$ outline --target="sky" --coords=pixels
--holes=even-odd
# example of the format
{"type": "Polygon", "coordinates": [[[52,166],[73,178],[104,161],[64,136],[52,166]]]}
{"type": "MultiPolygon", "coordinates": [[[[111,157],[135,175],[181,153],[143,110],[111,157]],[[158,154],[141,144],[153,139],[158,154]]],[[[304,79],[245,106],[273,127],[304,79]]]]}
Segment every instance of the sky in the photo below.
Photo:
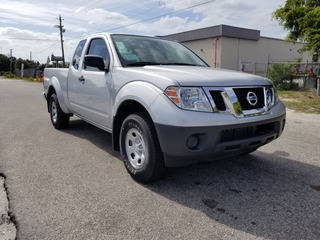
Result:
{"type": "Polygon", "coordinates": [[[287,34],[276,20],[272,20],[272,14],[276,9],[285,4],[285,0],[164,0],[160,1],[152,0],[145,1],[131,0],[57,0],[53,1],[43,0],[1,0],[0,9],[0,54],[9,55],[12,48],[12,55],[17,58],[30,59],[44,64],[52,53],[56,56],[62,56],[59,28],[57,29],[59,14],[63,20],[62,24],[65,30],[63,36],[64,40],[65,58],[68,63],[72,57],[73,53],[79,40],[93,33],[105,32],[138,34],[150,36],[165,35],[223,24],[238,27],[260,30],[262,36],[284,39],[287,34]]]}

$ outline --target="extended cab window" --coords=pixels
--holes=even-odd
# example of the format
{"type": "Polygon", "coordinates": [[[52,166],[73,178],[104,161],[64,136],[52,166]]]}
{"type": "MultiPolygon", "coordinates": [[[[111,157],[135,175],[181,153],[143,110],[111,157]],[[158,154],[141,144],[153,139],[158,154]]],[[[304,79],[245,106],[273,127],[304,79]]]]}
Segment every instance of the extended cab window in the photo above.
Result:
{"type": "MultiPolygon", "coordinates": [[[[102,57],[105,63],[108,62],[109,58],[109,54],[105,41],[102,39],[99,38],[91,40],[90,45],[87,52],[87,55],[97,55],[102,57]]],[[[87,70],[96,71],[98,71],[98,69],[93,67],[85,66],[83,67],[87,70]]]]}
{"type": "Polygon", "coordinates": [[[86,42],[86,40],[81,40],[83,41],[80,41],[76,49],[74,56],[73,55],[72,66],[76,69],[80,68],[79,67],[79,64],[80,60],[84,47],[84,46],[86,42]]]}

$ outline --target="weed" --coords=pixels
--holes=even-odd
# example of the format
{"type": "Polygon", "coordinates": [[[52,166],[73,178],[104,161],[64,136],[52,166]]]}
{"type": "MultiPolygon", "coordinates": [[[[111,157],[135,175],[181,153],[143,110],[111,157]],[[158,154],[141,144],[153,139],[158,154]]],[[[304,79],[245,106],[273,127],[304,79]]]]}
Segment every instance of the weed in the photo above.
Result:
{"type": "Polygon", "coordinates": [[[296,91],[279,91],[278,93],[283,103],[290,109],[292,109],[299,112],[320,114],[320,96],[316,96],[316,90],[311,88],[305,88],[307,89],[303,89],[296,91]]]}

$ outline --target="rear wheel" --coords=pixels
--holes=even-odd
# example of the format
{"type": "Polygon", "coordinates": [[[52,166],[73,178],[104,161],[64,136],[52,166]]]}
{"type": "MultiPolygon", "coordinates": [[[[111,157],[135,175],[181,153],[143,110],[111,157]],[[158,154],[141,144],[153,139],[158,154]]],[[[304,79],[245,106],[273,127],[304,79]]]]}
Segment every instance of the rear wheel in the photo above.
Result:
{"type": "Polygon", "coordinates": [[[61,110],[56,94],[52,94],[50,100],[49,105],[49,109],[51,121],[53,125],[56,129],[61,129],[66,128],[69,122],[70,116],[66,114],[61,110]]]}
{"type": "Polygon", "coordinates": [[[137,181],[146,183],[157,179],[163,175],[165,168],[162,154],[155,129],[152,121],[148,115],[144,113],[136,113],[128,116],[123,122],[120,135],[120,142],[121,154],[126,168],[132,177],[137,181]]]}

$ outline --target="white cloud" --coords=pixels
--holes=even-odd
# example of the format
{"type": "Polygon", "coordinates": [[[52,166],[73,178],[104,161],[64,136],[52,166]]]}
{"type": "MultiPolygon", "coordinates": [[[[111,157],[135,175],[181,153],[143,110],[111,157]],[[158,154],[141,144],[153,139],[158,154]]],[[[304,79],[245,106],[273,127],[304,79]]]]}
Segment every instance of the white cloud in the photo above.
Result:
{"type": "Polygon", "coordinates": [[[165,16],[167,17],[162,18],[156,22],[155,23],[156,28],[162,30],[162,34],[166,34],[168,31],[169,28],[171,32],[178,32],[182,30],[187,23],[188,22],[188,18],[184,18],[165,16]]]}
{"type": "Polygon", "coordinates": [[[37,55],[40,49],[44,49],[48,46],[48,42],[51,45],[61,43],[55,34],[48,35],[39,33],[35,33],[30,31],[17,29],[18,28],[7,27],[9,28],[0,28],[0,45],[2,49],[2,53],[8,55],[11,48],[13,51],[13,56],[18,58],[29,59],[31,51],[34,58],[35,56],[37,60],[43,59],[42,56],[37,55]]]}
{"type": "Polygon", "coordinates": [[[1,0],[0,10],[1,14],[0,25],[0,44],[3,53],[8,53],[11,48],[16,57],[28,58],[31,50],[35,59],[44,62],[49,54],[61,55],[59,29],[52,26],[59,24],[57,18],[61,14],[64,20],[63,25],[66,30],[64,34],[66,57],[70,58],[79,38],[92,33],[113,29],[112,32],[121,32],[150,35],[163,35],[200,28],[223,24],[260,30],[262,36],[284,38],[286,34],[276,21],[271,21],[272,12],[285,3],[285,0],[219,0],[185,11],[159,18],[155,17],[203,3],[208,0],[155,0],[142,2],[138,0],[104,0],[86,0],[78,2],[69,0],[42,1],[34,0],[1,0]],[[27,39],[42,39],[41,41],[12,39],[14,38],[27,39]],[[148,21],[151,17],[156,19],[148,21]],[[42,41],[46,38],[50,41],[42,41]],[[119,28],[127,25],[127,27],[119,28]]]}
{"type": "Polygon", "coordinates": [[[86,9],[85,6],[82,6],[78,8],[73,12],[77,14],[78,13],[86,9]]]}

